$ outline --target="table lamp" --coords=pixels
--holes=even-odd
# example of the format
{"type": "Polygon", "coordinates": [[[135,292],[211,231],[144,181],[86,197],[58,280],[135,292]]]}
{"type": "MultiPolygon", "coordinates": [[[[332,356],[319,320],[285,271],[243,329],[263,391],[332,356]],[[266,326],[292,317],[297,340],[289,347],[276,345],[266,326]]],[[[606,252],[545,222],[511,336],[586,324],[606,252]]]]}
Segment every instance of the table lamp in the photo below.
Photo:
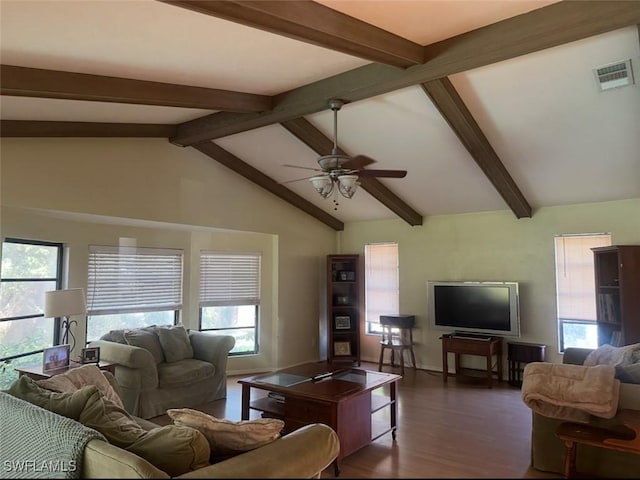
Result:
{"type": "Polygon", "coordinates": [[[70,331],[72,323],[77,325],[77,321],[70,321],[70,316],[82,314],[86,314],[86,306],[84,292],[82,288],[75,288],[71,289],[49,291],[45,292],[44,313],[44,317],[56,318],[63,317],[62,325],[63,333],[61,344],[67,344],[70,336],[73,341],[70,349],[73,350],[76,342],[73,333],[70,331]]]}

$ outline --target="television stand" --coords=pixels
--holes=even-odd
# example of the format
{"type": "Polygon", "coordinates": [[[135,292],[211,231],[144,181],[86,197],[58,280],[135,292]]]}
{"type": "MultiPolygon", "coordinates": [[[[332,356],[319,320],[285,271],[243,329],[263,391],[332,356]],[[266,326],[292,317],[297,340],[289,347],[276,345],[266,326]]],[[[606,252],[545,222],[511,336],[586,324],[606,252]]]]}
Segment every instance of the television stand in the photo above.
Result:
{"type": "Polygon", "coordinates": [[[460,355],[464,354],[469,355],[476,355],[486,357],[486,370],[485,372],[488,383],[488,388],[492,388],[493,379],[496,375],[498,380],[502,380],[502,337],[496,336],[470,334],[458,332],[448,334],[444,334],[441,338],[442,342],[443,372],[443,382],[446,383],[449,375],[448,366],[448,353],[454,353],[455,357],[455,375],[462,375],[462,370],[460,364],[460,355]],[[494,370],[493,358],[494,354],[496,357],[496,366],[494,370]]]}

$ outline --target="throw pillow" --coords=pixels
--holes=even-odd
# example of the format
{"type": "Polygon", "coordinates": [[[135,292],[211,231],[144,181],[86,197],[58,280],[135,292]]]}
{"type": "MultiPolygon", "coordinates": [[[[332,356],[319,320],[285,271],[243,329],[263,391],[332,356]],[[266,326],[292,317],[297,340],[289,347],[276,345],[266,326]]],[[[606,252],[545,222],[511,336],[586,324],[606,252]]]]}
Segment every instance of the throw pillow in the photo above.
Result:
{"type": "Polygon", "coordinates": [[[183,325],[167,325],[163,326],[158,326],[156,330],[165,359],[167,363],[171,363],[185,359],[193,358],[193,351],[189,337],[187,332],[183,325]]]}
{"type": "Polygon", "coordinates": [[[149,327],[138,329],[125,330],[124,336],[128,344],[145,349],[151,353],[155,360],[156,364],[160,363],[164,361],[164,356],[158,335],[155,332],[155,326],[149,327]]]}
{"type": "Polygon", "coordinates": [[[55,375],[47,379],[36,381],[38,385],[46,389],[58,392],[72,392],[77,390],[82,387],[89,385],[95,385],[102,394],[105,399],[114,403],[121,408],[125,408],[121,399],[102,372],[96,365],[85,365],[80,367],[71,369],[63,374],[55,375]]]}
{"type": "Polygon", "coordinates": [[[175,477],[196,469],[209,465],[210,448],[207,440],[203,434],[197,430],[186,426],[169,425],[152,429],[139,438],[126,449],[145,459],[171,476],[175,477]]]}
{"type": "Polygon", "coordinates": [[[100,340],[110,341],[115,343],[126,344],[126,340],[124,336],[124,330],[111,330],[105,334],[100,337],[100,340]]]}
{"type": "Polygon", "coordinates": [[[634,363],[634,353],[640,349],[640,343],[619,347],[615,347],[611,345],[607,344],[602,345],[588,354],[583,364],[586,366],[603,365],[610,365],[614,366],[625,365],[630,365],[634,363]]]}
{"type": "Polygon", "coordinates": [[[615,367],[616,371],[616,376],[621,382],[626,383],[640,384],[640,363],[635,363],[630,365],[620,365],[615,367]]]}
{"type": "Polygon", "coordinates": [[[78,420],[87,402],[92,398],[99,395],[97,387],[93,386],[88,386],[72,392],[64,392],[60,393],[51,391],[41,387],[29,376],[24,375],[14,382],[6,392],[13,396],[21,399],[55,413],[76,420],[78,420]]]}
{"type": "Polygon", "coordinates": [[[213,455],[224,455],[251,450],[267,444],[279,438],[281,431],[284,427],[284,422],[278,419],[266,418],[236,422],[224,419],[219,419],[200,411],[185,408],[181,409],[170,409],[166,412],[176,425],[188,426],[196,429],[203,433],[209,443],[213,455]]]}

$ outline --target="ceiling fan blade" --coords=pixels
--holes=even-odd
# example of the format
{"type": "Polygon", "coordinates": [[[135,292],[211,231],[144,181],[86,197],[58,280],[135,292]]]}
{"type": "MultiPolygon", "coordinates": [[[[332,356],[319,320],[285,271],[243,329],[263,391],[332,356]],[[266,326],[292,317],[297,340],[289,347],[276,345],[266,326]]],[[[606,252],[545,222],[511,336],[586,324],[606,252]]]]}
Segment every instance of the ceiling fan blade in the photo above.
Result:
{"type": "Polygon", "coordinates": [[[317,175],[306,176],[308,177],[299,178],[295,179],[281,182],[277,182],[281,185],[292,183],[300,181],[308,180],[314,177],[319,176],[317,175]]]}
{"type": "Polygon", "coordinates": [[[359,177],[376,177],[399,178],[404,178],[408,172],[404,170],[390,170],[368,169],[363,169],[356,173],[359,177]]]}
{"type": "Polygon", "coordinates": [[[377,161],[372,159],[371,158],[363,155],[357,155],[342,164],[341,167],[347,169],[360,169],[368,165],[372,164],[377,161]]]}
{"type": "Polygon", "coordinates": [[[321,172],[323,170],[316,168],[306,167],[302,166],[287,164],[282,164],[282,166],[287,167],[303,169],[317,171],[321,172]]]}

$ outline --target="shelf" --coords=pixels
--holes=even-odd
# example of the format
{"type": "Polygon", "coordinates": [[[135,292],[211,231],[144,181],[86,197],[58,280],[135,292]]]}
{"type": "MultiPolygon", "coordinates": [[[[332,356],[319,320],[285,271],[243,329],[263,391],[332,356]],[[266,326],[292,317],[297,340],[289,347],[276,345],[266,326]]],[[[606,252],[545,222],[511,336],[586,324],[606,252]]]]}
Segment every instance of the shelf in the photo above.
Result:
{"type": "Polygon", "coordinates": [[[285,411],[285,407],[284,402],[279,402],[273,399],[267,397],[263,397],[250,402],[250,408],[254,410],[258,410],[271,416],[274,418],[284,418],[285,411]]]}

